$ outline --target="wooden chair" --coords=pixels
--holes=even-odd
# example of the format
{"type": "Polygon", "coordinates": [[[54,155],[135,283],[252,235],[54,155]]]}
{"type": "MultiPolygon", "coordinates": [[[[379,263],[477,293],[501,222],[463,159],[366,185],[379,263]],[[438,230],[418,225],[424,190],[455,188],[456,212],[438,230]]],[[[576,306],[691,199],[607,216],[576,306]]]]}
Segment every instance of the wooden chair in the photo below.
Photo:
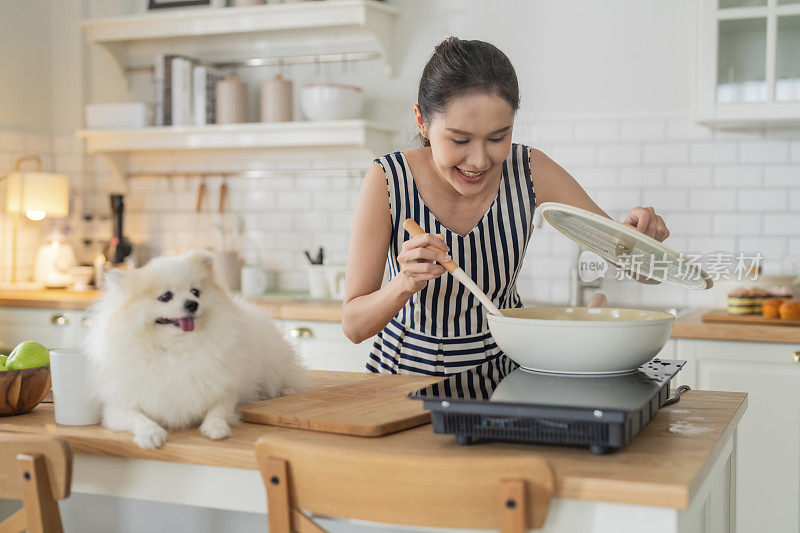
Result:
{"type": "Polygon", "coordinates": [[[63,529],[57,500],[67,498],[70,494],[72,462],[72,451],[67,442],[61,438],[38,435],[29,435],[9,433],[0,433],[0,498],[23,500],[23,508],[18,511],[0,524],[0,533],[17,533],[27,529],[28,533],[61,533],[63,529]]]}
{"type": "Polygon", "coordinates": [[[554,488],[554,479],[550,467],[542,457],[532,454],[496,452],[481,446],[457,446],[452,438],[437,435],[428,426],[378,439],[346,437],[309,432],[287,432],[263,435],[256,443],[256,457],[267,491],[269,533],[319,533],[325,531],[300,510],[316,515],[414,526],[495,529],[505,532],[520,532],[543,526],[554,488]],[[414,438],[402,436],[414,433],[414,438]]]}

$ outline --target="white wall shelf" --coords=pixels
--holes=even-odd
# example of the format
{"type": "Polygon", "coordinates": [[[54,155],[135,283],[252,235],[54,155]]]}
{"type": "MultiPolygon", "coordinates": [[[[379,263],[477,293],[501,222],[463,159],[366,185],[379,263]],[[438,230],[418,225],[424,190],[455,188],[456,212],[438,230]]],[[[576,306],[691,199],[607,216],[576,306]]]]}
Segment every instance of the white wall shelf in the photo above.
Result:
{"type": "MultiPolygon", "coordinates": [[[[246,162],[249,154],[257,160],[268,150],[320,149],[352,154],[359,157],[372,156],[389,152],[395,129],[365,120],[350,120],[346,121],[301,121],[277,123],[255,123],[178,127],[153,127],[124,130],[78,130],[75,135],[84,139],[87,153],[104,156],[111,164],[120,179],[128,176],[128,155],[140,152],[168,152],[186,155],[190,158],[197,157],[198,152],[212,152],[218,156],[225,151],[234,153],[239,163],[246,162]]],[[[170,173],[182,173],[182,168],[172,168],[170,173]]]]}
{"type": "Polygon", "coordinates": [[[256,57],[276,57],[296,55],[300,49],[305,54],[324,53],[379,52],[389,74],[393,73],[394,20],[399,14],[399,10],[376,0],[342,0],[321,2],[299,2],[243,7],[180,9],[157,11],[139,15],[81,21],[88,43],[99,45],[111,55],[123,77],[128,68],[152,63],[153,57],[160,53],[186,54],[214,62],[256,57]]]}
{"type": "Polygon", "coordinates": [[[752,6],[747,1],[727,3],[733,7],[719,7],[719,0],[700,0],[698,4],[697,49],[694,98],[694,114],[697,121],[704,124],[721,127],[758,127],[770,124],[800,125],[800,54],[795,53],[800,40],[800,2],[779,4],[777,0],[766,0],[763,6],[752,6]]]}

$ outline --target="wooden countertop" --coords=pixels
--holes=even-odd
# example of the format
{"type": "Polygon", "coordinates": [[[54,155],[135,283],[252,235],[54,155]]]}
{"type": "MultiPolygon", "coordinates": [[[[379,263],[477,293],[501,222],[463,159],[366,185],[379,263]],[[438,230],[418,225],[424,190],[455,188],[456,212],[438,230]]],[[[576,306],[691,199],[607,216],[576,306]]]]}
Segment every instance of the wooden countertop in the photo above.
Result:
{"type": "Polygon", "coordinates": [[[320,321],[342,323],[342,302],[326,300],[306,300],[302,299],[294,300],[283,298],[273,298],[269,296],[257,298],[246,298],[246,300],[268,309],[273,318],[281,320],[320,321]]]}
{"type": "Polygon", "coordinates": [[[36,289],[32,290],[20,289],[2,289],[0,293],[0,307],[16,307],[73,310],[82,310],[87,308],[100,293],[94,290],[76,291],[61,289],[36,289]]]}
{"type": "Polygon", "coordinates": [[[767,325],[714,323],[702,321],[702,315],[707,313],[710,309],[700,309],[686,314],[675,320],[671,336],[673,338],[737,341],[767,342],[800,344],[800,327],[779,326],[767,325]]]}
{"type": "MultiPolygon", "coordinates": [[[[40,404],[29,414],[0,418],[0,431],[54,434],[66,438],[77,453],[114,456],[217,466],[256,469],[254,443],[264,434],[296,442],[298,446],[313,446],[332,454],[337,447],[363,451],[364,455],[374,456],[377,451],[389,458],[394,454],[449,456],[457,454],[479,461],[488,453],[509,456],[535,453],[543,454],[555,474],[555,497],[657,506],[684,509],[736,428],[746,408],[747,399],[744,393],[689,391],[684,393],[678,403],[662,408],[628,447],[608,455],[593,455],[585,448],[560,447],[503,443],[481,443],[469,446],[458,446],[453,436],[434,434],[429,424],[380,438],[364,438],[244,423],[234,427],[232,437],[221,441],[211,441],[194,429],[170,433],[167,442],[159,450],[142,450],[134,443],[130,434],[110,431],[97,426],[72,427],[55,425],[52,404],[40,404]]],[[[333,386],[372,378],[370,374],[314,371],[315,387],[333,386]]]]}
{"type": "MultiPolygon", "coordinates": [[[[283,320],[299,320],[341,322],[342,312],[342,302],[332,300],[312,300],[300,295],[287,294],[267,295],[263,297],[246,298],[246,300],[266,308],[271,312],[273,318],[283,320]]],[[[76,310],[86,310],[101,293],[95,290],[81,291],[75,291],[60,289],[47,289],[29,290],[5,289],[0,291],[0,307],[44,308],[49,309],[76,310]]]]}

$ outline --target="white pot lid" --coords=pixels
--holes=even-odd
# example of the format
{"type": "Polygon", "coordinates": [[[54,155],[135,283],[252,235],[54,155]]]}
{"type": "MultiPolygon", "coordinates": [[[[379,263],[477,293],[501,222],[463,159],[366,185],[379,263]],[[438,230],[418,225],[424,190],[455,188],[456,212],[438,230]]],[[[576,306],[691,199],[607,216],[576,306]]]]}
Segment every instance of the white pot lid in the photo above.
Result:
{"type": "Polygon", "coordinates": [[[708,289],[713,286],[713,280],[697,265],[689,263],[685,257],[652,238],[627,225],[577,207],[554,202],[547,202],[539,206],[543,216],[554,228],[583,247],[597,254],[612,263],[652,279],[698,290],[708,289]]]}

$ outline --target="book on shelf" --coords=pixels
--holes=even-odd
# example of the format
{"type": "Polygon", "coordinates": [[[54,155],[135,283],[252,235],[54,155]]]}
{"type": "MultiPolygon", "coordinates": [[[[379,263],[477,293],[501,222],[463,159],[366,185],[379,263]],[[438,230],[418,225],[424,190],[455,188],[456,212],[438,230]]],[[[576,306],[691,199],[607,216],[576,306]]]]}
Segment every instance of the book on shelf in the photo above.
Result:
{"type": "Polygon", "coordinates": [[[177,54],[159,54],[154,60],[154,80],[155,124],[162,126],[183,126],[212,124],[216,122],[216,83],[226,78],[224,72],[210,65],[202,63],[199,59],[177,54]]]}
{"type": "Polygon", "coordinates": [[[178,55],[172,54],[159,54],[154,61],[154,79],[155,125],[159,126],[172,125],[172,60],[178,55]]]}
{"type": "Polygon", "coordinates": [[[195,125],[203,125],[216,123],[216,84],[226,78],[224,71],[207,65],[200,64],[193,67],[193,116],[195,125]]]}
{"type": "Polygon", "coordinates": [[[157,126],[165,125],[165,104],[164,100],[165,84],[165,64],[164,55],[159,55],[154,58],[153,67],[153,90],[154,112],[154,124],[157,126]]]}
{"type": "Polygon", "coordinates": [[[191,59],[179,56],[172,59],[172,67],[171,74],[172,80],[171,103],[171,124],[174,126],[184,126],[193,125],[191,98],[192,93],[191,78],[193,63],[191,59]]]}

